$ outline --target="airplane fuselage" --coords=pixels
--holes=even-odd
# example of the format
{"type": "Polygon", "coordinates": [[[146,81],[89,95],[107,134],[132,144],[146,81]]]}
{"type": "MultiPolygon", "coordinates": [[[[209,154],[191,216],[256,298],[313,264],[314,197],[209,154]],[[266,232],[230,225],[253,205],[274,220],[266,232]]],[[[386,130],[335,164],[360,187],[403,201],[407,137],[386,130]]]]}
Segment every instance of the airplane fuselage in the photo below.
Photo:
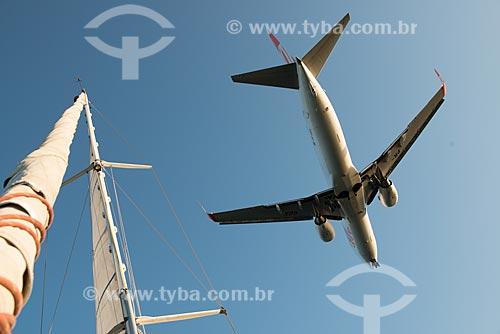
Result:
{"type": "Polygon", "coordinates": [[[332,105],[325,92],[307,66],[297,59],[297,71],[299,86],[299,91],[303,105],[303,112],[315,147],[328,173],[335,191],[336,198],[344,214],[345,220],[344,229],[351,244],[365,261],[373,265],[377,265],[377,248],[376,241],[367,212],[367,206],[364,196],[364,191],[359,173],[352,162],[340,123],[332,105]]]}

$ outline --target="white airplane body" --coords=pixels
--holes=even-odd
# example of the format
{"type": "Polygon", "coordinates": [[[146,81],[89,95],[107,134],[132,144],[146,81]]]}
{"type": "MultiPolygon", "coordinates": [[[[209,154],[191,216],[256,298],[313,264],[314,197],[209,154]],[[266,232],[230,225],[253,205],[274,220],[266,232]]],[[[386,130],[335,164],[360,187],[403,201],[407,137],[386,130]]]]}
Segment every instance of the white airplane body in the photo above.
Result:
{"type": "MultiPolygon", "coordinates": [[[[352,194],[339,202],[345,218],[348,223],[345,228],[347,233],[350,233],[350,242],[354,241],[355,247],[364,260],[377,266],[377,248],[376,241],[367,212],[363,194],[360,185],[355,193],[353,190],[356,184],[361,185],[361,179],[358,171],[353,164],[340,123],[333,107],[323,88],[305,65],[300,60],[296,62],[299,82],[299,91],[308,125],[314,144],[327,169],[328,173],[331,177],[332,186],[338,195],[346,192],[352,194]]],[[[327,228],[320,220],[316,219],[317,228],[327,228]]],[[[324,233],[328,233],[325,229],[324,233]]]]}
{"type": "Polygon", "coordinates": [[[387,148],[381,156],[360,173],[352,162],[339,120],[329,99],[316,78],[338,40],[349,20],[349,13],[327,34],[301,59],[293,59],[280,45],[278,40],[270,33],[271,39],[288,64],[276,67],[233,76],[233,81],[238,82],[298,89],[303,105],[303,110],[312,139],[331,179],[332,188],[305,198],[269,205],[208,214],[211,219],[222,224],[235,224],[314,220],[323,241],[328,242],[334,240],[335,232],[329,220],[345,220],[344,230],[350,243],[364,260],[374,267],[379,267],[376,240],[367,211],[367,207],[378,192],[380,201],[386,206],[392,206],[397,203],[398,195],[396,189],[388,177],[444,101],[445,85],[441,78],[442,87],[396,140],[387,148]]]}

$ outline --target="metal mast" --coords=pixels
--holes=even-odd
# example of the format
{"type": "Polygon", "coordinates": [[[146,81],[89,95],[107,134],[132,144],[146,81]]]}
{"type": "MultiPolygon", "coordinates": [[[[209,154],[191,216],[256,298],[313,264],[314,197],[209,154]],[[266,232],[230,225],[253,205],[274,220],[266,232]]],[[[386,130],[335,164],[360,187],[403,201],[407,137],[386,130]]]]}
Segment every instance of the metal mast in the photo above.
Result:
{"type": "Polygon", "coordinates": [[[95,129],[93,125],[91,112],[90,111],[88,97],[85,93],[86,100],[85,111],[88,127],[91,155],[91,164],[98,177],[99,187],[104,204],[104,209],[107,219],[107,230],[110,242],[110,249],[113,256],[115,270],[119,288],[119,295],[121,303],[124,322],[126,330],[126,334],[137,334],[136,315],[133,307],[125,273],[126,267],[122,260],[121,252],[118,244],[117,235],[117,228],[114,223],[110,204],[110,200],[105,181],[105,176],[103,163],[100,158],[97,141],[95,135],[95,129]]]}

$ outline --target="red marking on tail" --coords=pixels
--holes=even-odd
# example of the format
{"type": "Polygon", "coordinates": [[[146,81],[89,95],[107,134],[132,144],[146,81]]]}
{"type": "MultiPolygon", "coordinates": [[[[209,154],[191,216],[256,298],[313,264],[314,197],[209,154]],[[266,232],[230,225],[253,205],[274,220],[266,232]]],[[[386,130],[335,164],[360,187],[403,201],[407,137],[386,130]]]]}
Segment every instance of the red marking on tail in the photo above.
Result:
{"type": "Polygon", "coordinates": [[[284,47],[282,46],[281,45],[280,41],[270,32],[268,30],[268,34],[273,43],[277,50],[281,55],[284,59],[287,64],[293,63],[295,62],[294,58],[290,56],[284,47]]]}
{"type": "Polygon", "coordinates": [[[280,43],[278,39],[270,32],[268,32],[269,36],[271,39],[276,48],[279,48],[280,43]]]}

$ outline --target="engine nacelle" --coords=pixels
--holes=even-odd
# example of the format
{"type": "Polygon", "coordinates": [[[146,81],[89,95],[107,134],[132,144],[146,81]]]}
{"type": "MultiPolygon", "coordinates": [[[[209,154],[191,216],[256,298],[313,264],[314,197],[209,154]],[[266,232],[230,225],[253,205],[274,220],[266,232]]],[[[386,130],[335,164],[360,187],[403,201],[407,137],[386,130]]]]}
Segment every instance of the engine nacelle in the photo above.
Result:
{"type": "Polygon", "coordinates": [[[398,200],[398,193],[396,188],[392,182],[392,181],[388,180],[389,184],[389,186],[384,188],[385,187],[380,187],[379,189],[379,193],[378,197],[381,203],[386,207],[391,207],[397,204],[398,200]]]}
{"type": "Polygon", "coordinates": [[[335,232],[333,227],[331,223],[325,218],[320,216],[315,218],[314,221],[317,226],[320,237],[324,242],[328,242],[332,241],[335,237],[335,232]]]}

